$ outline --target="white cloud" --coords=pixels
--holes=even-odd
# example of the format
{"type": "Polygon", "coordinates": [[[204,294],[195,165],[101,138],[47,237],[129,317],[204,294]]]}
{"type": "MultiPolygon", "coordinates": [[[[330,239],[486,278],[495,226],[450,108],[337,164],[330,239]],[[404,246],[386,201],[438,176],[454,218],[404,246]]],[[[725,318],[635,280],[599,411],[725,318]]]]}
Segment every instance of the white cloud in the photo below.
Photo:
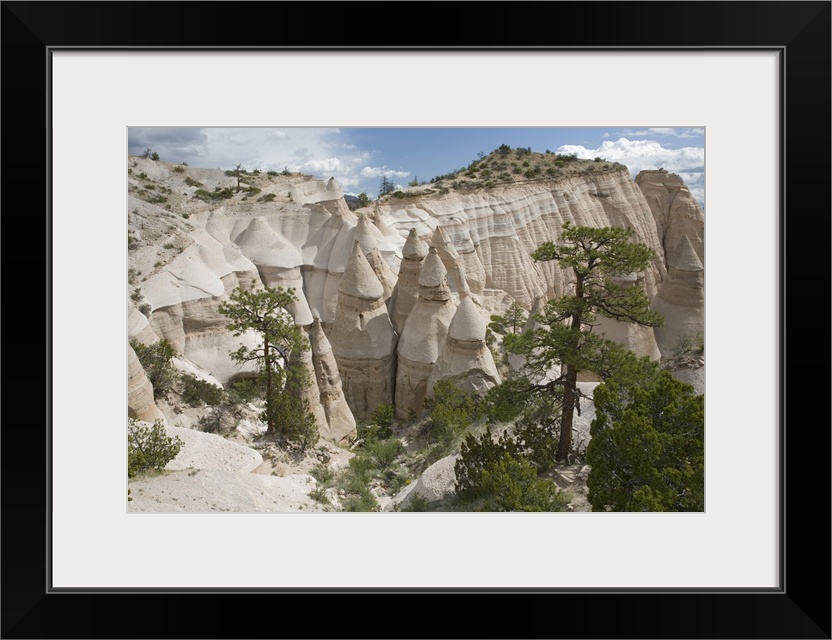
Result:
{"type": "MultiPolygon", "coordinates": [[[[343,188],[358,187],[361,180],[361,171],[371,159],[371,153],[356,148],[353,144],[345,143],[339,129],[307,128],[156,128],[152,129],[130,129],[130,153],[137,154],[149,146],[159,153],[163,160],[174,162],[186,161],[193,166],[229,169],[239,163],[248,170],[252,169],[300,172],[311,174],[320,179],[334,178],[343,188]]],[[[391,175],[409,175],[402,172],[392,172],[391,175]]]]}
{"type": "MultiPolygon", "coordinates": [[[[704,135],[704,128],[664,127],[654,127],[643,129],[624,129],[620,131],[620,135],[631,138],[636,137],[663,137],[692,138],[704,135]]],[[[604,138],[609,136],[605,133],[604,138]]]]}
{"type": "Polygon", "coordinates": [[[606,132],[602,135],[602,139],[606,139],[610,137],[610,134],[607,132],[606,132]]]}
{"type": "Polygon", "coordinates": [[[360,173],[362,176],[370,178],[378,178],[383,176],[401,178],[407,177],[410,175],[410,171],[397,171],[390,169],[385,166],[379,167],[375,167],[365,166],[360,173]]]}
{"type": "Polygon", "coordinates": [[[304,173],[334,173],[342,169],[342,162],[337,158],[332,157],[320,160],[315,159],[307,161],[298,166],[298,170],[304,173]]]}
{"type": "Polygon", "coordinates": [[[704,207],[704,147],[685,147],[678,149],[671,149],[654,140],[632,140],[622,137],[615,141],[605,140],[597,149],[589,149],[580,145],[563,145],[556,152],[563,154],[576,154],[579,158],[590,159],[598,157],[626,165],[634,178],[641,170],[663,168],[681,176],[699,203],[704,207]]]}

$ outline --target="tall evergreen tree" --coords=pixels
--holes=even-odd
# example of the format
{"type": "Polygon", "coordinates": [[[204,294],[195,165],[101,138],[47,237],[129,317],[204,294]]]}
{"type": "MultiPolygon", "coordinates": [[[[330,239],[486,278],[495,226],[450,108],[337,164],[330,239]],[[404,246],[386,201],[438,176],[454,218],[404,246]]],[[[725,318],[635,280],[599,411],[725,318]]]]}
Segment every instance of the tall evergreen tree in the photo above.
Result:
{"type": "Polygon", "coordinates": [[[237,337],[250,330],[258,334],[263,343],[252,349],[244,345],[230,354],[234,361],[240,363],[254,362],[258,368],[265,384],[267,433],[277,432],[276,422],[282,411],[287,409],[304,413],[299,416],[284,416],[285,422],[293,424],[299,421],[305,425],[309,423],[307,405],[281,397],[285,393],[298,394],[298,380],[305,380],[301,371],[295,371],[299,366],[292,361],[292,355],[310,348],[309,342],[286,308],[296,300],[294,289],[274,288],[266,287],[262,289],[236,289],[229,295],[229,301],[220,304],[219,311],[229,319],[227,326],[237,337]]]}
{"type": "Polygon", "coordinates": [[[561,394],[560,432],[556,460],[566,461],[571,451],[574,413],[581,396],[577,384],[578,372],[591,372],[603,377],[610,375],[621,351],[608,340],[591,332],[597,316],[648,326],[662,326],[662,316],[649,310],[649,298],[639,287],[628,287],[615,283],[616,278],[646,269],[655,254],[649,247],[628,241],[633,231],[622,228],[575,227],[566,221],[559,243],[546,242],[531,254],[536,261],[557,261],[561,267],[570,271],[574,280],[570,292],[548,302],[537,319],[543,326],[523,334],[508,334],[505,339],[505,350],[525,356],[526,372],[533,390],[561,394]]]}

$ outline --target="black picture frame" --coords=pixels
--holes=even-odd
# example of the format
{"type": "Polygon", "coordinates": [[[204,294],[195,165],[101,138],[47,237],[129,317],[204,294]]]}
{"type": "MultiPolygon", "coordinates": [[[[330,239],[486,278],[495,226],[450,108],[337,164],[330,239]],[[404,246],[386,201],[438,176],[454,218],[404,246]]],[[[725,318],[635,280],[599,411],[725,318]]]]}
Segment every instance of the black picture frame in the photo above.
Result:
{"type": "MultiPolygon", "coordinates": [[[[0,608],[2,638],[229,637],[438,637],[705,638],[830,638],[830,440],[827,378],[822,388],[795,355],[805,351],[806,315],[829,309],[826,294],[819,309],[803,295],[807,278],[815,283],[829,272],[830,110],[830,2],[520,2],[367,4],[347,2],[316,5],[305,3],[2,2],[3,168],[3,298],[7,311],[4,322],[2,472],[2,602],[0,608]],[[308,590],[304,591],[156,590],[54,592],[49,583],[50,392],[61,381],[51,379],[50,176],[49,98],[50,52],[62,48],[101,50],[132,48],[363,48],[374,51],[433,48],[470,50],[548,48],[652,50],[778,50],[784,87],[781,97],[781,310],[781,537],[780,588],[771,590],[573,590],[308,590]],[[805,424],[794,411],[798,398],[821,399],[821,420],[805,424]],[[21,257],[20,234],[47,240],[21,257]],[[363,16],[384,14],[383,28],[370,28],[363,16]],[[391,627],[377,613],[383,609],[397,613],[398,625],[391,627]],[[296,627],[308,607],[320,614],[296,627]],[[787,372],[791,371],[792,395],[787,394],[787,372]],[[26,211],[18,204],[21,194],[27,198],[26,211]]],[[[811,351],[826,354],[813,337],[811,351]]]]}

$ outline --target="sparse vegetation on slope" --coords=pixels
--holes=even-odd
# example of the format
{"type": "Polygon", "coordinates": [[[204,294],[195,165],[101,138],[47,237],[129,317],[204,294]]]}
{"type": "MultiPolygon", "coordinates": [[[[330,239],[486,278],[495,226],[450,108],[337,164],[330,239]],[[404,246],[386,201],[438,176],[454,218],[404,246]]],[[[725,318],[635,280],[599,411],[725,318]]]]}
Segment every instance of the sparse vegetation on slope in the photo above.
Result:
{"type": "Polygon", "coordinates": [[[468,165],[447,173],[434,176],[429,182],[435,189],[426,189],[416,185],[409,185],[414,188],[396,192],[390,183],[382,183],[380,198],[389,197],[422,197],[427,193],[439,192],[442,196],[452,190],[466,192],[481,189],[490,189],[524,182],[549,180],[572,176],[626,170],[625,166],[618,163],[605,161],[599,158],[592,160],[582,160],[571,154],[540,153],[532,151],[530,147],[513,149],[505,144],[487,155],[483,154],[468,165]]]}

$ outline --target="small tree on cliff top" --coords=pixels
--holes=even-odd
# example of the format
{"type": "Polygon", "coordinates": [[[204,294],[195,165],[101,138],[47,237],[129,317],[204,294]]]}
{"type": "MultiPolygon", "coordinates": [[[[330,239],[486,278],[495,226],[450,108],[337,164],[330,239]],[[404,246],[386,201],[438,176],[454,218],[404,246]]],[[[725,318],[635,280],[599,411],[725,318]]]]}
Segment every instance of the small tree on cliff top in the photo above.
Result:
{"type": "Polygon", "coordinates": [[[526,357],[526,370],[536,390],[548,390],[562,395],[562,410],[560,418],[560,433],[556,460],[566,461],[572,447],[572,431],[574,410],[580,398],[577,382],[578,372],[585,371],[608,377],[612,363],[609,356],[616,351],[607,339],[592,333],[593,322],[598,315],[624,322],[648,326],[661,326],[664,318],[649,309],[649,299],[639,287],[628,287],[615,283],[614,278],[645,270],[655,254],[649,247],[628,241],[632,233],[631,229],[576,227],[567,222],[563,226],[563,232],[559,243],[545,242],[531,256],[538,261],[557,261],[562,268],[570,270],[574,278],[571,292],[548,302],[538,320],[546,325],[521,335],[508,334],[505,342],[506,350],[526,357]],[[555,363],[562,365],[559,375],[551,374],[555,363]]]}
{"type": "MultiPolygon", "coordinates": [[[[287,406],[295,407],[296,403],[287,403],[280,399],[280,393],[297,393],[297,384],[289,384],[290,390],[283,387],[299,378],[291,368],[300,366],[292,362],[292,355],[310,348],[299,326],[295,324],[291,314],[287,311],[287,307],[296,300],[294,289],[267,288],[247,290],[237,288],[230,294],[229,301],[220,304],[219,311],[231,321],[226,326],[237,337],[250,330],[258,334],[263,342],[252,350],[244,345],[230,354],[233,360],[239,364],[255,362],[262,375],[265,385],[267,428],[268,433],[275,433],[278,414],[287,406]]],[[[305,405],[298,405],[298,410],[309,411],[305,405]]]]}

